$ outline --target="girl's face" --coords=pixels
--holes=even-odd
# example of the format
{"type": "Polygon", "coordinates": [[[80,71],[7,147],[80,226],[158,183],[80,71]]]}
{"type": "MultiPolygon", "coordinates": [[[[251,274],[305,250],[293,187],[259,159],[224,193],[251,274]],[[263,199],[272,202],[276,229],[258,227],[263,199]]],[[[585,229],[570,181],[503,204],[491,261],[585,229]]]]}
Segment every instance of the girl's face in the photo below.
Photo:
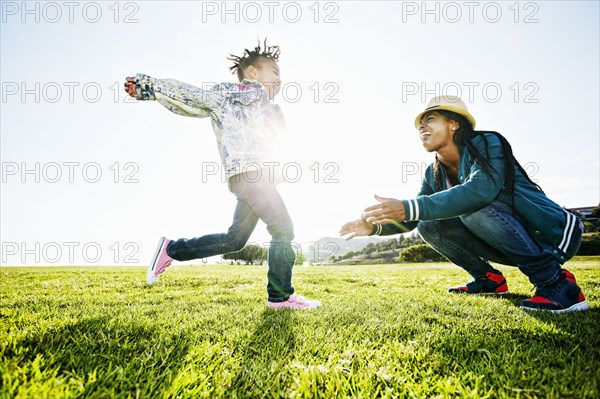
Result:
{"type": "Polygon", "coordinates": [[[269,95],[269,99],[273,100],[280,90],[281,80],[279,67],[275,61],[271,59],[265,58],[259,61],[256,65],[250,65],[246,70],[246,76],[251,79],[263,84],[267,90],[269,95]]]}
{"type": "Polygon", "coordinates": [[[459,126],[458,122],[447,118],[435,111],[431,111],[422,116],[419,126],[419,136],[422,142],[423,147],[429,152],[436,152],[450,145],[455,146],[457,145],[453,142],[453,137],[455,132],[459,126]]]}

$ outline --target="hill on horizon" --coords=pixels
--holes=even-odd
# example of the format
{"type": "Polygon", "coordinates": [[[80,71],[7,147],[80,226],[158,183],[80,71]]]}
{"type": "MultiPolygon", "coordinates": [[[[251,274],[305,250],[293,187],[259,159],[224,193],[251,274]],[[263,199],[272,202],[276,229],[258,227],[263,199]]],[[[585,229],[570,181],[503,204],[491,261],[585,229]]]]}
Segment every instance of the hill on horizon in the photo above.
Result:
{"type": "Polygon", "coordinates": [[[343,255],[349,252],[355,252],[361,250],[371,243],[376,243],[393,238],[389,237],[370,236],[366,237],[357,238],[347,241],[343,238],[339,237],[323,237],[315,241],[303,243],[301,245],[302,252],[310,262],[330,262],[332,257],[343,255]]]}

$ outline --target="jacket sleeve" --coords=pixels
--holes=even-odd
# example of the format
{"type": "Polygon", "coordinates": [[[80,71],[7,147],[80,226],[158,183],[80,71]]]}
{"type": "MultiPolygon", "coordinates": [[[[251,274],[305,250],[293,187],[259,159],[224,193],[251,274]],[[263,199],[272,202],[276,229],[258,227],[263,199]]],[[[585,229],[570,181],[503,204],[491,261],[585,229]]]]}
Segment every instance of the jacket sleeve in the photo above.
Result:
{"type": "Polygon", "coordinates": [[[158,79],[142,74],[137,74],[136,78],[137,94],[136,99],[144,101],[155,100],[172,112],[179,115],[202,118],[211,116],[223,103],[226,95],[224,91],[216,89],[206,90],[172,79],[158,79]]]}
{"type": "MultiPolygon", "coordinates": [[[[476,211],[494,200],[502,190],[504,182],[504,168],[503,164],[504,152],[499,139],[495,135],[486,134],[491,171],[489,175],[483,172],[478,164],[473,160],[468,171],[464,170],[460,173],[470,173],[459,185],[454,186],[450,189],[427,195],[422,195],[412,200],[403,200],[406,211],[406,221],[444,219],[458,216],[476,211]]],[[[482,155],[486,157],[486,146],[483,137],[478,137],[471,142],[482,155]]],[[[468,153],[462,155],[470,157],[468,153]]]]}
{"type": "MultiPolygon", "coordinates": [[[[413,230],[417,227],[418,221],[406,221],[404,222],[396,222],[384,225],[374,225],[373,230],[371,235],[385,236],[405,233],[413,230]]],[[[418,194],[418,198],[420,196],[429,195],[434,193],[434,189],[430,184],[427,177],[423,179],[421,188],[418,194]]],[[[430,165],[427,170],[425,176],[432,176],[433,174],[432,169],[433,165],[430,165]]]]}

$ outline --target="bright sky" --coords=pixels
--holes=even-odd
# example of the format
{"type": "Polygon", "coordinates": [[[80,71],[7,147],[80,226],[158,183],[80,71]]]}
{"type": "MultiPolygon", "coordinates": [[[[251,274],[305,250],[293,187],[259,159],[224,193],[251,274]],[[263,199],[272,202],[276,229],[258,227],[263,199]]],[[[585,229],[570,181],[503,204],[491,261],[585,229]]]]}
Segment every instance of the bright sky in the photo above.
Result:
{"type": "MultiPolygon", "coordinates": [[[[564,207],[594,206],[600,202],[599,125],[599,5],[598,1],[470,2],[194,2],[139,1],[127,2],[38,2],[2,1],[1,50],[1,162],[2,166],[1,217],[2,264],[141,264],[148,263],[159,237],[181,238],[225,231],[232,219],[236,200],[218,175],[208,175],[220,162],[210,120],[179,117],[154,102],[127,101],[122,82],[139,71],[158,78],[174,78],[201,87],[213,82],[234,81],[225,56],[255,45],[257,38],[268,36],[270,43],[281,45],[280,68],[285,85],[276,100],[284,110],[302,176],[279,187],[295,223],[297,243],[337,235],[341,224],[357,218],[365,207],[374,204],[373,194],[398,198],[412,198],[418,193],[422,172],[433,156],[422,149],[412,121],[433,95],[460,94],[477,120],[477,129],[497,130],[511,141],[515,155],[552,199],[564,207]]],[[[270,239],[261,222],[250,241],[264,243],[270,239]]],[[[288,169],[293,180],[298,167],[288,169]]]]}

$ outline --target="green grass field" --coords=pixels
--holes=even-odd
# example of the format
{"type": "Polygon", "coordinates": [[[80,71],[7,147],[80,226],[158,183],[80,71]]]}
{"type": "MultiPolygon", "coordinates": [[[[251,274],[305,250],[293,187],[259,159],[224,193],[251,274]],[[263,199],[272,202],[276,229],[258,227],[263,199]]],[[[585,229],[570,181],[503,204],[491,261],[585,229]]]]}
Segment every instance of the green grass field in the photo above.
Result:
{"type": "Polygon", "coordinates": [[[499,267],[507,277],[511,294],[504,297],[452,295],[445,292],[448,286],[467,281],[467,274],[451,264],[417,265],[295,267],[294,284],[299,294],[323,301],[323,307],[312,311],[273,311],[266,307],[266,267],[230,266],[172,266],[156,287],[146,287],[144,267],[94,267],[2,268],[0,275],[0,398],[69,398],[73,397],[130,398],[379,398],[600,398],[600,256],[569,261],[567,268],[574,272],[592,308],[587,312],[563,315],[525,312],[517,304],[535,291],[517,268],[499,267]]]}

